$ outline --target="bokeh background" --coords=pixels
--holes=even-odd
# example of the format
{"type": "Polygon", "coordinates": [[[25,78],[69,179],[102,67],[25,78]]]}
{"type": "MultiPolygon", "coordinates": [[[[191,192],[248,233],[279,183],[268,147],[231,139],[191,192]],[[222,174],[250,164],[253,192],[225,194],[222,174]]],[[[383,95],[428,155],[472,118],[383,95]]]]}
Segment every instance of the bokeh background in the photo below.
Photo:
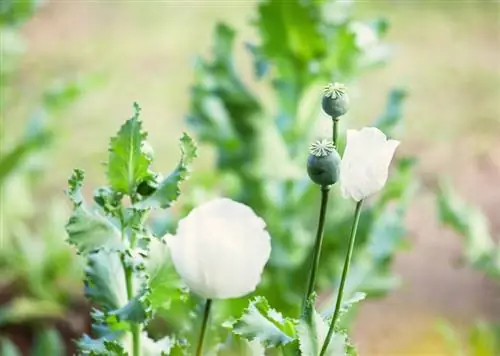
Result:
{"type": "MultiPolygon", "coordinates": [[[[419,156],[418,172],[423,178],[424,188],[413,201],[407,221],[409,248],[396,256],[395,270],[402,280],[402,286],[381,300],[370,300],[363,303],[354,327],[354,339],[362,355],[449,355],[449,345],[440,326],[443,319],[452,324],[461,336],[478,320],[498,321],[500,314],[500,289],[497,283],[460,261],[464,249],[459,237],[438,224],[433,196],[430,192],[440,179],[447,177],[465,200],[482,208],[491,223],[491,231],[495,237],[500,229],[500,9],[497,1],[377,1],[355,1],[356,19],[385,16],[391,24],[385,42],[391,46],[392,56],[387,65],[361,76],[352,99],[352,109],[347,118],[351,127],[360,127],[383,109],[386,92],[395,85],[402,85],[409,94],[404,110],[405,124],[401,150],[419,156]]],[[[37,187],[36,199],[42,201],[62,195],[70,171],[77,165],[87,172],[89,187],[102,183],[102,162],[106,157],[108,139],[131,113],[131,102],[141,103],[144,124],[156,153],[157,166],[173,167],[177,159],[177,138],[186,127],[184,118],[188,110],[189,88],[193,80],[192,62],[195,54],[207,54],[211,48],[213,27],[220,20],[238,29],[237,62],[253,87],[251,62],[244,55],[243,39],[253,39],[256,35],[248,23],[256,9],[253,1],[76,1],[63,1],[47,1],[20,29],[26,47],[12,81],[2,95],[10,100],[2,101],[2,128],[8,139],[22,135],[28,118],[47,88],[69,79],[83,80],[89,87],[65,110],[53,114],[51,120],[57,123],[57,138],[46,164],[49,173],[39,177],[42,181],[37,187]]],[[[213,164],[209,152],[196,162],[198,166],[209,167],[213,164]]],[[[10,207],[2,206],[2,214],[10,207]]]]}

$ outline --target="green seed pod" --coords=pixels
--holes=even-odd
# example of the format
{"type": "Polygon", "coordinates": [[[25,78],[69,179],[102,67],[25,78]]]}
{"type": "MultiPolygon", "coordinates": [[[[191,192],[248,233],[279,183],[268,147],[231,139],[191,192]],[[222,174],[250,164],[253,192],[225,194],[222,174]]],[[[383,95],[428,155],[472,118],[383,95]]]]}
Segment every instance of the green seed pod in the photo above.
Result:
{"type": "Polygon", "coordinates": [[[322,107],[325,113],[329,115],[333,118],[336,118],[343,115],[348,111],[349,107],[349,99],[344,85],[339,83],[335,83],[333,84],[329,84],[325,87],[322,99],[322,107]]]}
{"type": "Polygon", "coordinates": [[[333,185],[338,181],[340,173],[340,167],[341,159],[338,153],[335,149],[332,141],[326,139],[317,141],[310,146],[310,154],[307,161],[307,171],[310,178],[316,184],[323,186],[333,185]]]}

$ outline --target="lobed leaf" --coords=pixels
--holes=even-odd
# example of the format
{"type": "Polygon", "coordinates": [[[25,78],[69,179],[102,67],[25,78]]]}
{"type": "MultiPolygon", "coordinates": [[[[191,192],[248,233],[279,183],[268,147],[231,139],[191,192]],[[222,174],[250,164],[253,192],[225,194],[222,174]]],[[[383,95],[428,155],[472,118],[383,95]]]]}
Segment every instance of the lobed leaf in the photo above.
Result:
{"type": "Polygon", "coordinates": [[[107,175],[110,186],[117,192],[133,195],[138,184],[148,176],[148,169],[151,163],[152,158],[149,152],[149,147],[146,143],[147,134],[142,131],[142,123],[139,118],[140,108],[136,102],[134,105],[135,115],[124,123],[118,132],[117,136],[111,138],[109,150],[108,166],[107,175]]]}
{"type": "MultiPolygon", "coordinates": [[[[313,310],[310,320],[301,319],[297,327],[297,334],[301,355],[306,356],[318,356],[326,338],[328,330],[328,325],[324,319],[320,316],[316,310],[313,310]]],[[[346,350],[347,340],[345,335],[337,331],[332,334],[332,337],[325,354],[327,356],[347,356],[346,350]]]]}
{"type": "Polygon", "coordinates": [[[86,255],[99,250],[110,251],[121,251],[124,247],[120,231],[108,220],[97,212],[88,211],[81,203],[74,210],[66,226],[66,231],[68,235],[67,241],[71,244],[75,246],[80,254],[86,255]]]}
{"type": "Polygon", "coordinates": [[[168,208],[177,200],[180,195],[180,183],[188,178],[189,170],[189,166],[197,155],[197,147],[193,139],[186,133],[184,133],[180,140],[181,158],[175,170],[166,178],[160,183],[156,191],[146,199],[139,202],[134,205],[137,209],[158,208],[168,208]]]}
{"type": "Polygon", "coordinates": [[[91,338],[87,335],[85,335],[76,342],[79,351],[79,355],[84,356],[128,356],[128,354],[124,348],[118,340],[108,340],[104,338],[96,339],[91,338]]]}
{"type": "Polygon", "coordinates": [[[232,324],[232,333],[243,337],[250,341],[257,340],[261,342],[266,347],[275,347],[283,345],[293,341],[295,337],[295,329],[296,321],[292,319],[283,317],[280,313],[270,307],[267,301],[264,297],[257,297],[252,300],[242,316],[237,321],[232,324]]]}
{"type": "Polygon", "coordinates": [[[118,254],[114,253],[107,253],[102,251],[88,255],[87,264],[85,271],[85,295],[94,303],[108,310],[116,309],[123,305],[127,302],[127,294],[125,282],[125,274],[118,254]]]}
{"type": "Polygon", "coordinates": [[[170,308],[170,303],[174,300],[180,300],[184,294],[183,285],[173,265],[166,242],[155,238],[150,241],[148,258],[146,262],[146,272],[149,277],[148,283],[150,291],[147,297],[152,309],[156,310],[161,308],[166,309],[170,308]]]}

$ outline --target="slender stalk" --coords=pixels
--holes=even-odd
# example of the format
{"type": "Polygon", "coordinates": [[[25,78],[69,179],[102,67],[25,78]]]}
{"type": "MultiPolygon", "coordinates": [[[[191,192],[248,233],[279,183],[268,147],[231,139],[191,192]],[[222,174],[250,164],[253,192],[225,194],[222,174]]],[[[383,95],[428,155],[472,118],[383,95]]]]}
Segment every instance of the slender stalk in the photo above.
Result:
{"type": "Polygon", "coordinates": [[[335,325],[337,320],[339,316],[343,293],[348,273],[353,252],[356,234],[361,211],[363,202],[361,199],[356,205],[354,216],[354,219],[350,235],[348,249],[343,269],[339,288],[334,312],[329,329],[320,353],[319,356],[323,356],[327,349],[334,330],[335,325]]]}
{"type": "Polygon", "coordinates": [[[332,140],[335,147],[337,150],[338,146],[337,144],[338,138],[338,129],[339,117],[332,117],[333,124],[332,133],[332,140]]]}
{"type": "MultiPolygon", "coordinates": [[[[140,325],[136,323],[131,323],[132,341],[132,356],[140,356],[140,325]]],[[[133,273],[131,268],[124,263],[126,262],[122,258],[122,263],[124,267],[125,271],[126,284],[127,294],[127,299],[130,301],[134,296],[133,277],[133,273]]]]}
{"type": "Polygon", "coordinates": [[[207,299],[205,304],[203,318],[197,346],[196,356],[200,356],[202,355],[203,345],[207,328],[207,326],[211,309],[212,304],[212,300],[211,299],[207,299]]]}
{"type": "Polygon", "coordinates": [[[324,231],[324,227],[328,202],[328,198],[330,189],[330,186],[321,186],[321,201],[319,219],[316,236],[315,242],[308,280],[307,286],[307,290],[303,300],[302,306],[302,310],[301,315],[304,316],[305,311],[308,304],[308,300],[313,292],[317,276],[319,264],[321,250],[323,239],[324,231]]]}
{"type": "MultiPolygon", "coordinates": [[[[129,301],[133,299],[135,294],[133,278],[133,271],[131,266],[127,264],[124,256],[122,254],[121,259],[122,266],[125,273],[125,277],[127,296],[127,300],[129,301]]],[[[140,337],[140,325],[136,323],[131,323],[132,343],[132,356],[140,356],[141,352],[140,337]]],[[[122,241],[125,239],[125,220],[122,211],[120,211],[120,217],[122,241]]],[[[130,238],[130,247],[133,249],[135,246],[137,237],[134,232],[130,238]]],[[[131,200],[133,204],[137,200],[135,196],[131,194],[131,200]]],[[[142,223],[146,218],[146,213],[142,218],[142,223]]]]}

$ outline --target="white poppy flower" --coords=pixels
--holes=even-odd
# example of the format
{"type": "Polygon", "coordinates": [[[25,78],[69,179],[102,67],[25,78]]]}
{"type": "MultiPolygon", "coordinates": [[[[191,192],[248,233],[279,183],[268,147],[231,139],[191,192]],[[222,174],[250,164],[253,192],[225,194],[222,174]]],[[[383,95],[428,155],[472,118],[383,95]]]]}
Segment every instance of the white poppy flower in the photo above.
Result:
{"type": "Polygon", "coordinates": [[[260,282],[262,271],[270,256],[271,249],[270,238],[264,221],[254,213],[252,209],[245,205],[226,198],[218,198],[202,204],[194,209],[183,219],[178,224],[177,234],[169,238],[168,243],[175,268],[184,281],[191,290],[201,296],[208,299],[223,299],[240,297],[252,292],[260,282]]]}
{"type": "Polygon", "coordinates": [[[351,197],[357,202],[381,190],[387,181],[389,165],[400,142],[396,140],[387,140],[385,134],[378,129],[373,127],[366,127],[359,130],[348,130],[346,148],[340,166],[340,188],[344,197],[351,197]]]}

